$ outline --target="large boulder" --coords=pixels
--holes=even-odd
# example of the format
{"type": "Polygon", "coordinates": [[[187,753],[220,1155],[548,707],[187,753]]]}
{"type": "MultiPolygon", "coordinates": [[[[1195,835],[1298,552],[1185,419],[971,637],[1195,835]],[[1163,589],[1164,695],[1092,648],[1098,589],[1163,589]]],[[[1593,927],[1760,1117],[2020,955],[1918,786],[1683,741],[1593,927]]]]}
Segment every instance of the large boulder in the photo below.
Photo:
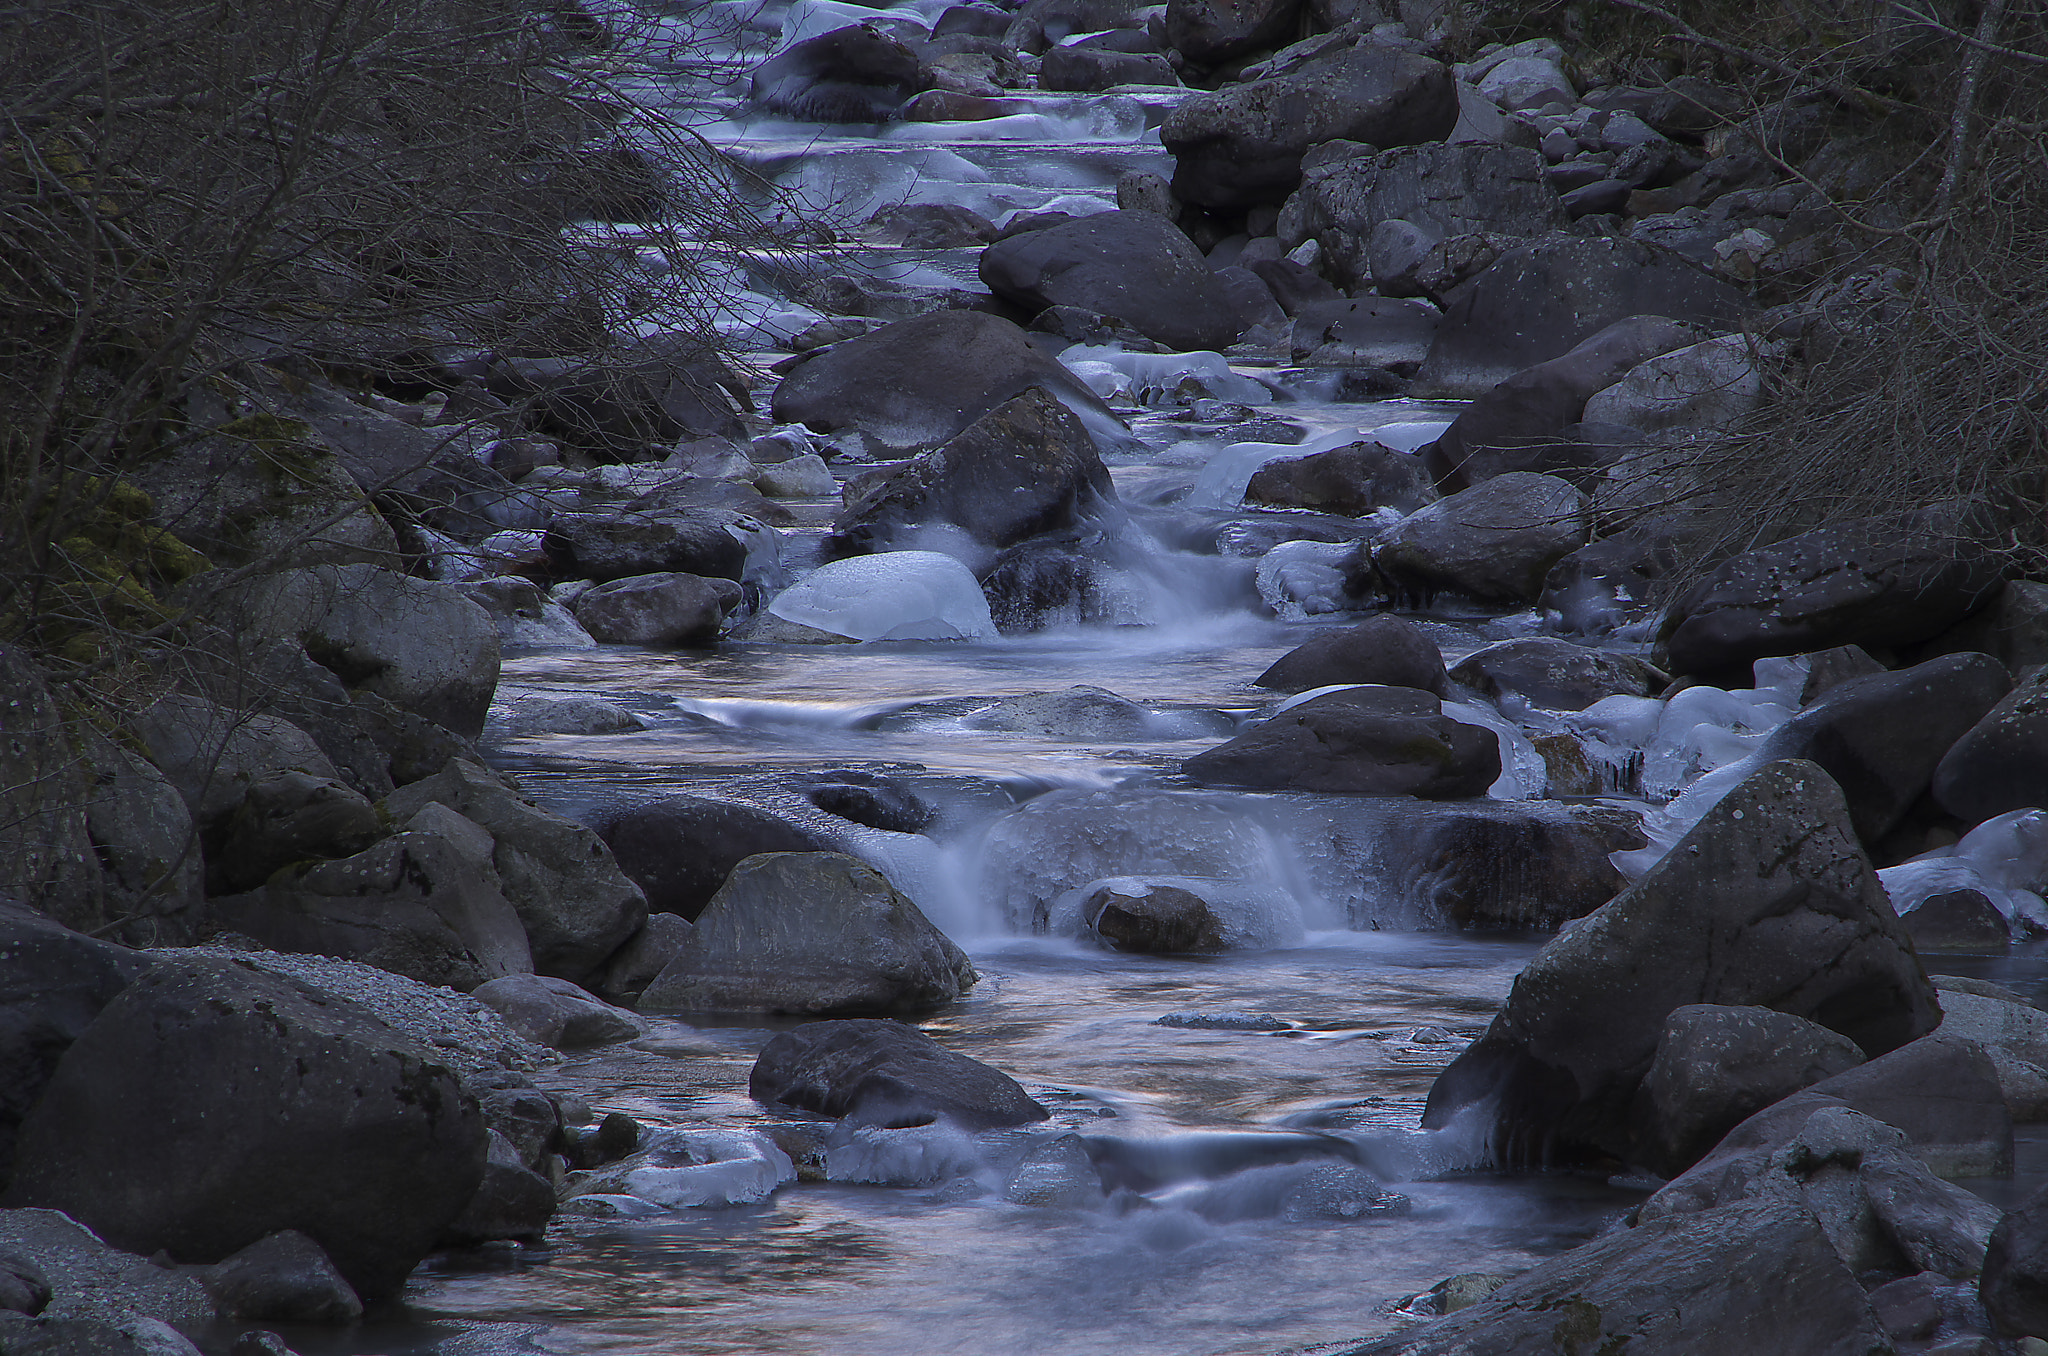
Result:
{"type": "Polygon", "coordinates": [[[1345,368],[1383,368],[1396,375],[1412,373],[1427,354],[1441,315],[1435,308],[1421,301],[1367,295],[1356,299],[1337,298],[1310,300],[1296,306],[1291,334],[1293,356],[1304,365],[1345,368]]]}
{"type": "Polygon", "coordinates": [[[875,26],[855,24],[800,41],[753,70],[750,82],[751,99],[758,108],[800,120],[839,123],[876,123],[889,120],[922,84],[918,55],[901,41],[875,26]]]}
{"type": "Polygon", "coordinates": [[[212,1264],[280,1230],[295,1229],[317,1242],[360,1295],[390,1297],[474,1193],[484,1170],[485,1130],[475,1101],[428,1051],[351,1002],[235,961],[194,956],[162,962],[116,997],[64,1056],[48,1088],[23,1126],[8,1204],[60,1209],[120,1248],[212,1264]]]}
{"type": "Polygon", "coordinates": [[[1368,440],[1318,453],[1269,461],[1252,473],[1242,498],[1246,504],[1286,509],[1302,509],[1360,518],[1383,507],[1409,513],[1433,501],[1435,493],[1417,458],[1368,440]]]}
{"type": "Polygon", "coordinates": [[[617,513],[563,513],[553,517],[542,544],[550,570],[558,576],[606,581],[667,572],[685,573],[704,578],[739,580],[745,575],[751,541],[773,530],[734,510],[708,506],[657,505],[631,506],[617,513]]]}
{"type": "Polygon", "coordinates": [[[1121,319],[1148,337],[1176,351],[1221,349],[1236,341],[1249,322],[1199,250],[1170,220],[1154,212],[1111,210],[1011,236],[986,248],[980,257],[979,277],[997,296],[1035,313],[1058,305],[1121,319]]]}
{"type": "Polygon", "coordinates": [[[1746,335],[1728,335],[1680,347],[1646,359],[1587,401],[1584,418],[1589,422],[1631,427],[1645,434],[1670,436],[1725,431],[1738,425],[1760,406],[1763,394],[1763,374],[1755,339],[1746,335]]]}
{"type": "Polygon", "coordinates": [[[1553,711],[1581,711],[1612,695],[1653,696],[1663,688],[1665,677],[1647,663],[1628,655],[1599,650],[1553,637],[1527,637],[1493,644],[1466,657],[1448,676],[1498,702],[1517,698],[1529,705],[1553,711]]]}
{"type": "Polygon", "coordinates": [[[1465,1108],[1481,1108],[1500,1162],[1631,1157],[1638,1149],[1631,1108],[1671,1012],[1684,1005],[1762,1006],[1808,1018],[1853,1039],[1867,1055],[1883,1054],[1933,1029],[1940,1017],[1934,994],[1882,887],[1855,839],[1840,790],[1812,763],[1778,762],[1762,767],[1727,795],[1637,883],[1545,947],[1516,980],[1506,1005],[1481,1039],[1461,1054],[1432,1087],[1423,1124],[1439,1129],[1465,1108]]]}
{"type": "Polygon", "coordinates": [[[1839,683],[1766,737],[1759,751],[1763,758],[1807,758],[1822,768],[1844,791],[1859,838],[1873,849],[1926,793],[1942,759],[2011,689],[2004,666],[1985,655],[1953,655],[1931,660],[1907,670],[1872,674],[1839,683]]]}
{"type": "Polygon", "coordinates": [[[1186,99],[1175,106],[1161,126],[1162,142],[1178,160],[1171,187],[1177,200],[1208,208],[1225,210],[1284,201],[1301,181],[1302,156],[1310,147],[1341,139],[1392,148],[1442,139],[1454,128],[1458,115],[1457,85],[1448,68],[1427,58],[1394,49],[1362,43],[1318,57],[1285,74],[1186,99]]]}
{"type": "Polygon", "coordinates": [[[1072,412],[1041,388],[1033,387],[985,414],[939,449],[922,454],[896,469],[848,483],[844,509],[835,521],[831,547],[844,554],[888,549],[894,543],[910,544],[925,530],[942,525],[957,527],[981,545],[1001,549],[1047,531],[1070,527],[1115,507],[1116,492],[1087,429],[1072,412]]]}
{"type": "Polygon", "coordinates": [[[1323,633],[1283,655],[1255,680],[1257,686],[1293,693],[1342,684],[1369,684],[1420,689],[1441,697],[1449,695],[1448,680],[1439,648],[1413,621],[1383,613],[1355,625],[1323,633]]]}
{"type": "Polygon", "coordinates": [[[1034,347],[1016,324],[981,312],[949,310],[901,321],[813,354],[786,377],[773,396],[772,413],[778,423],[800,422],[823,434],[855,429],[885,449],[923,450],[946,442],[990,410],[1036,385],[1073,410],[1102,444],[1112,443],[1128,436],[1097,395],[1061,364],[1034,347]]]}
{"type": "Polygon", "coordinates": [[[749,1092],[756,1100],[874,1125],[918,1125],[942,1116],[976,1128],[1024,1124],[1048,1119],[1049,1115],[1014,1079],[987,1065],[948,1050],[916,1028],[895,1021],[855,1019],[806,1023],[776,1036],[763,1047],[750,1076],[749,1092]]]}
{"type": "Polygon", "coordinates": [[[1507,251],[1468,284],[1449,309],[1419,373],[1415,393],[1478,397],[1522,369],[1560,357],[1600,330],[1630,316],[1649,315],[1720,330],[1736,328],[1750,312],[1750,303],[1738,287],[1703,270],[1673,251],[1630,239],[1558,234],[1507,251]]]}
{"type": "Polygon", "coordinates": [[[643,1010],[746,1011],[860,1015],[923,1012],[958,999],[977,977],[963,952],[927,921],[915,905],[872,868],[840,853],[769,853],[742,861],[698,917],[695,928],[640,998],[643,1010]]]}
{"type": "Polygon", "coordinates": [[[1396,598],[1427,599],[1448,591],[1484,601],[1526,603],[1540,597],[1547,574],[1558,561],[1586,543],[1590,527],[1588,498],[1565,480],[1532,472],[1509,472],[1449,496],[1409,516],[1382,537],[1372,553],[1373,566],[1396,598]]]}
{"type": "Polygon", "coordinates": [[[147,967],[147,961],[122,947],[81,935],[42,915],[0,899],[0,1188],[11,1176],[17,1130],[50,1079],[63,1054],[111,1000],[147,967]]]}
{"type": "Polygon", "coordinates": [[[1978,1289],[1986,1309],[2001,1333],[2013,1336],[2048,1336],[2048,1188],[2042,1187],[2001,1218],[1989,1242],[1978,1289]]]}
{"type": "Polygon", "coordinates": [[[644,892],[648,911],[696,919],[740,862],[757,854],[833,852],[841,845],[769,811],[737,802],[687,795],[675,795],[606,815],[593,826],[624,874],[644,892]]]}
{"type": "Polygon", "coordinates": [[[351,688],[366,690],[469,739],[480,734],[498,678],[500,637],[490,614],[451,586],[413,578],[371,565],[319,566],[260,577],[233,591],[224,601],[230,623],[242,637],[292,637],[351,688]]]}
{"type": "Polygon", "coordinates": [[[1983,545],[1971,522],[1944,508],[1834,524],[1732,557],[1669,606],[1660,631],[1674,672],[1709,678],[1742,678],[1757,658],[1811,652],[1848,644],[1889,649],[1936,636],[1991,600],[2003,584],[2002,562],[1983,545]]]}
{"type": "Polygon", "coordinates": [[[1935,769],[1931,789],[1937,804],[1972,825],[2016,809],[2048,806],[2048,668],[2043,668],[2015,687],[1951,746],[1935,769]]]}
{"type": "Polygon", "coordinates": [[[597,974],[611,955],[643,925],[650,907],[640,887],[618,863],[604,840],[588,827],[532,804],[501,778],[468,759],[452,759],[436,774],[399,789],[381,803],[386,817],[403,824],[431,804],[442,804],[490,833],[490,867],[529,940],[533,966],[539,973],[581,983],[597,974]]]}
{"type": "Polygon", "coordinates": [[[1814,1214],[1797,1200],[1763,1199],[1616,1230],[1519,1275],[1474,1304],[1419,1327],[1334,1352],[1332,1356],[1463,1356],[1467,1353],[1540,1353],[1653,1352],[1660,1356],[1717,1356],[1732,1349],[1764,1356],[1866,1356],[1892,1347],[1856,1276],[1843,1264],[1814,1214]]]}
{"type": "Polygon", "coordinates": [[[1281,45],[1292,36],[1301,0],[1168,0],[1164,23],[1165,40],[1190,60],[1203,65],[1215,65],[1233,57],[1281,45]]]}
{"type": "Polygon", "coordinates": [[[1042,59],[1039,82],[1039,89],[1084,92],[1099,92],[1127,85],[1154,86],[1178,86],[1180,82],[1167,59],[1156,53],[1130,53],[1077,46],[1061,45],[1048,50],[1042,59]]]}
{"type": "Polygon", "coordinates": [[[1413,230],[1415,243],[1481,232],[1510,237],[1538,236],[1568,224],[1562,200],[1545,179],[1543,157],[1534,150],[1488,142],[1433,142],[1329,161],[1304,171],[1300,189],[1288,200],[1278,229],[1284,243],[1316,239],[1329,274],[1343,285],[1362,286],[1374,281],[1373,244],[1381,224],[1398,220],[1413,230]]]}
{"type": "Polygon", "coordinates": [[[263,711],[233,709],[197,695],[169,692],[136,714],[133,727],[152,765],[159,769],[186,804],[191,823],[209,834],[239,808],[258,784],[292,773],[328,783],[338,780],[338,770],[310,735],[289,720],[263,711]]]}
{"type": "Polygon", "coordinates": [[[656,647],[702,645],[718,638],[728,603],[737,601],[738,591],[729,580],[717,581],[733,591],[729,593],[700,576],[674,571],[611,580],[579,595],[572,608],[577,621],[598,641],[656,647]]]}
{"type": "Polygon", "coordinates": [[[1409,688],[1368,687],[1344,689],[1314,697],[1284,710],[1214,749],[1183,761],[1182,772],[1197,782],[1269,789],[1417,796],[1426,799],[1457,799],[1484,795],[1502,771],[1498,737],[1493,730],[1456,721],[1442,714],[1437,697],[1409,688]]]}
{"type": "Polygon", "coordinates": [[[1526,471],[1583,476],[1600,468],[1581,464],[1588,444],[1563,437],[1566,428],[1581,422],[1589,397],[1619,380],[1647,358],[1691,342],[1697,336],[1691,328],[1658,316],[1629,316],[1604,327],[1562,355],[1517,372],[1478,397],[1464,409],[1439,438],[1422,451],[1423,462],[1440,488],[1451,492],[1511,471],[1526,471]]]}

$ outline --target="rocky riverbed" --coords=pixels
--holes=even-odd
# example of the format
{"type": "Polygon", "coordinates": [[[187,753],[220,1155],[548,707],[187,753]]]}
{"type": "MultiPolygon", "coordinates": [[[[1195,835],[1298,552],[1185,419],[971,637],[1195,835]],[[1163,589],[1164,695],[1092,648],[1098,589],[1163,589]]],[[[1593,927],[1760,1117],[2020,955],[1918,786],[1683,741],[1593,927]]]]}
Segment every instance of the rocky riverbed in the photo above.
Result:
{"type": "MultiPolygon", "coordinates": [[[[1857,341],[1890,285],[1833,255],[1826,193],[1858,174],[1864,143],[1810,100],[1749,109],[1728,89],[1541,40],[1475,46],[1431,5],[1079,1],[713,4],[579,15],[611,32],[614,146],[664,176],[648,126],[688,125],[765,212],[801,201],[805,226],[725,258],[710,324],[634,332],[622,361],[429,343],[398,381],[258,354],[192,414],[206,428],[106,502],[107,532],[147,541],[191,637],[122,721],[79,725],[21,652],[0,650],[8,697],[0,782],[22,856],[0,938],[0,1353],[922,1352],[2039,1352],[2048,1346],[2048,1014],[2048,585],[2011,552],[2010,506],[1954,501],[1820,528],[1684,568],[1716,455],[1802,367],[1857,341]]],[[[633,270],[671,267],[619,220],[577,226],[633,270]]]]}

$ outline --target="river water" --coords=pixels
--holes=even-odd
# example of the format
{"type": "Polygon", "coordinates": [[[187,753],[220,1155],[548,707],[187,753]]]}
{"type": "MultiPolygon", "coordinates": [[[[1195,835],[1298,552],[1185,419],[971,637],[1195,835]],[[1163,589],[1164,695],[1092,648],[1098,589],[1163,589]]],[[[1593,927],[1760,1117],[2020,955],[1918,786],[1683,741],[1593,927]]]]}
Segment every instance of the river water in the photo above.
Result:
{"type": "MultiPolygon", "coordinates": [[[[1132,518],[1124,622],[980,642],[808,646],[730,643],[708,652],[564,649],[508,654],[500,698],[600,695],[639,716],[646,728],[623,734],[500,739],[489,752],[545,804],[571,814],[681,790],[771,803],[792,774],[850,768],[896,774],[938,811],[924,836],[852,829],[847,845],[880,866],[971,954],[984,978],[966,1001],[922,1024],[948,1045],[1010,1072],[1057,1114],[1049,1127],[876,1148],[880,1183],[791,1183],[758,1204],[664,1212],[646,1219],[559,1218],[548,1246],[432,1261],[410,1285],[404,1307],[342,1334],[289,1333],[305,1356],[419,1353],[824,1353],[847,1356],[1271,1353],[1386,1331],[1400,1301],[1455,1273],[1517,1270],[1610,1227],[1646,1186],[1567,1174],[1487,1176],[1460,1135],[1415,1129],[1432,1078],[1484,1025],[1542,939],[1444,931],[1379,868],[1426,806],[1349,798],[1200,794],[1173,780],[1174,765],[1273,705],[1251,680],[1332,616],[1280,618],[1262,597],[1253,558],[1188,548],[1226,518],[1252,459],[1163,405],[1132,415],[1144,448],[1110,458],[1132,518]],[[1033,930],[1021,897],[1194,859],[1228,875],[1264,945],[1206,957],[1129,957],[1033,930]],[[1004,1185],[1025,1151],[1067,1133],[1125,1169],[1112,1194],[1086,1208],[1011,1204],[1004,1185]],[[1062,692],[1079,684],[1130,698],[1143,712],[1094,721],[1071,710],[989,720],[994,698],[1062,692]],[[1225,1015],[1238,1029],[1159,1025],[1167,1014],[1225,1015]]],[[[1154,129],[1172,95],[1019,95],[1036,111],[994,121],[852,129],[745,120],[731,76],[778,45],[877,13],[830,1],[714,4],[654,16],[644,67],[626,81],[647,114],[685,121],[741,162],[848,222],[898,200],[959,202],[986,214],[1109,203],[1120,171],[1171,171],[1154,129]],[[688,69],[660,56],[663,38],[692,42],[688,69]]],[[[657,1020],[648,1038],[542,1071],[540,1081],[655,1125],[760,1128],[778,1121],[746,1097],[748,1067],[778,1022],[657,1020]]],[[[1370,433],[1412,447],[1451,415],[1445,406],[1317,401],[1314,375],[1244,367],[1261,407],[1311,441],[1370,433]]],[[[815,317],[778,290],[793,262],[766,255],[729,278],[725,325],[743,347],[769,351],[815,317]]],[[[1710,739],[1633,724],[1636,749],[1659,740],[1681,786],[1785,713],[1762,693],[1701,719],[1710,739]]],[[[972,285],[975,251],[864,251],[840,262],[904,280],[972,285]]],[[[1493,640],[1537,632],[1539,616],[1424,616],[1448,663],[1493,640]]],[[[834,505],[815,501],[784,552],[797,576],[834,505]]],[[[2033,984],[2033,966],[1961,957],[1952,968],[2033,984]]],[[[1497,798],[1540,792],[1541,774],[1511,755],[1497,798]]],[[[946,0],[911,0],[882,12],[893,22],[928,24],[946,0]]]]}

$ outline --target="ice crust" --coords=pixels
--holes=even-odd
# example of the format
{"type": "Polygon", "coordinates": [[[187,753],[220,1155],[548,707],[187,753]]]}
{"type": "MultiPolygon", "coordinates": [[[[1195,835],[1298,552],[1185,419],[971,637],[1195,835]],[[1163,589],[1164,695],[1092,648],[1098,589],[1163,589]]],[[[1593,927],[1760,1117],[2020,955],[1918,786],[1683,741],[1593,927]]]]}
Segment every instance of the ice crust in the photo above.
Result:
{"type": "Polygon", "coordinates": [[[994,637],[997,632],[985,597],[973,574],[953,557],[930,551],[902,551],[850,558],[826,564],[776,597],[767,610],[775,617],[857,640],[956,640],[994,637]]]}

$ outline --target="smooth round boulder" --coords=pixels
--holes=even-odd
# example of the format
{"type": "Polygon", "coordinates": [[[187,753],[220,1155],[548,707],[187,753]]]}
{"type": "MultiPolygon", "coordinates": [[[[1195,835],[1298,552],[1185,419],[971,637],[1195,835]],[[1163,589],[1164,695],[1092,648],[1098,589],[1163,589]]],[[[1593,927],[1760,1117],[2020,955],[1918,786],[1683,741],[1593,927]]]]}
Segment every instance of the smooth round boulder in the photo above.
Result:
{"type": "Polygon", "coordinates": [[[1589,501],[1577,488],[1556,477],[1529,472],[1509,472],[1442,499],[1410,516],[1383,536],[1371,554],[1374,568],[1396,599],[1427,600],[1447,591],[1487,602],[1526,603],[1538,599],[1551,566],[1586,543],[1589,535],[1589,501]]]}
{"type": "Polygon", "coordinates": [[[1202,897],[1182,887],[1157,883],[1125,881],[1096,887],[1080,904],[1081,922],[1104,943],[1119,951],[1162,954],[1221,951],[1225,946],[1222,924],[1202,897]]]}
{"type": "Polygon", "coordinates": [[[1969,824],[1976,824],[2013,810],[2048,806],[2048,669],[2041,669],[2016,687],[1953,744],[1936,767],[1931,790],[1937,803],[1969,824]]]}
{"type": "Polygon", "coordinates": [[[771,812],[743,803],[679,794],[607,815],[592,826],[610,849],[621,871],[643,890],[650,914],[673,914],[694,921],[740,862],[759,853],[832,852],[840,845],[771,812]]]}
{"type": "Polygon", "coordinates": [[[2011,924],[1986,895],[1975,889],[1958,889],[1931,895],[1901,917],[1918,951],[2002,952],[2011,944],[2011,924]]]}
{"type": "Polygon", "coordinates": [[[841,123],[875,123],[887,120],[920,88],[920,65],[916,53],[898,39],[870,25],[856,24],[800,41],[755,69],[750,78],[750,98],[759,109],[806,121],[841,123]]]}
{"type": "Polygon", "coordinates": [[[1219,350],[1235,342],[1249,321],[1192,242],[1168,219],[1155,213],[1111,211],[1079,218],[998,241],[982,252],[979,277],[997,296],[1035,313],[1054,306],[1069,306],[1123,320],[1149,338],[1176,351],[1219,350]]]}
{"type": "Polygon", "coordinates": [[[1664,686],[1667,678],[1642,660],[1550,637],[1527,637],[1487,646],[1464,659],[1450,671],[1449,677],[1497,702],[1512,695],[1537,708],[1556,711],[1582,711],[1610,695],[1655,696],[1664,686]]]}
{"type": "Polygon", "coordinates": [[[727,595],[712,582],[695,575],[666,572],[621,578],[600,584],[578,596],[571,609],[579,623],[598,641],[656,647],[702,644],[716,639],[724,618],[727,595]]]}
{"type": "Polygon", "coordinates": [[[562,513],[552,518],[542,544],[549,569],[556,577],[592,579],[601,583],[631,577],[674,572],[737,581],[744,575],[748,554],[744,530],[772,531],[732,510],[704,506],[631,508],[615,513],[562,513]]]}
{"type": "Polygon", "coordinates": [[[279,1230],[296,1230],[318,1243],[360,1296],[391,1297],[478,1188],[487,1145],[480,1110],[452,1072],[418,1045],[353,1002],[236,961],[197,957],[161,962],[114,999],[66,1054],[22,1129],[8,1205],[60,1209],[117,1247],[147,1255],[162,1250],[185,1263],[215,1263],[279,1230]]]}
{"type": "Polygon", "coordinates": [[[1168,60],[1156,53],[1130,53],[1066,45],[1048,49],[1041,61],[1039,89],[1096,93],[1122,86],[1178,86],[1180,82],[1168,60]]]}
{"type": "Polygon", "coordinates": [[[1344,684],[1365,684],[1413,688],[1441,697],[1449,695],[1448,681],[1440,650],[1417,623],[1389,614],[1380,614],[1355,625],[1321,634],[1281,656],[1255,682],[1257,686],[1291,693],[1344,684]]]}
{"type": "Polygon", "coordinates": [[[1225,743],[1182,762],[1182,773],[1197,782],[1264,789],[1416,796],[1425,799],[1457,799],[1484,795],[1501,774],[1499,739],[1493,730],[1444,717],[1436,697],[1415,689],[1374,687],[1344,689],[1314,697],[1280,712],[1225,743]]]}
{"type": "Polygon", "coordinates": [[[541,1045],[563,1050],[591,1048],[631,1040],[645,1032],[645,1024],[632,1014],[611,1006],[567,980],[536,975],[509,975],[488,982],[471,991],[472,996],[499,1014],[514,1030],[541,1045]]]}
{"type": "Polygon", "coordinates": [[[1267,462],[1252,473],[1243,496],[1244,503],[1276,508],[1309,510],[1351,517],[1361,517],[1383,507],[1409,513],[1433,501],[1436,495],[1418,458],[1367,439],[1328,451],[1267,462]]]}
{"type": "Polygon", "coordinates": [[[362,1317],[363,1303],[317,1243],[297,1230],[285,1230],[266,1236],[203,1272],[202,1281],[224,1315],[237,1319],[330,1325],[348,1324],[362,1317]]]}
{"type": "Polygon", "coordinates": [[[1282,46],[1293,36],[1301,0],[1168,0],[1163,29],[1167,43],[1195,63],[1210,66],[1257,50],[1282,46]]]}
{"type": "Polygon", "coordinates": [[[942,1116],[974,1128],[1027,1124],[1048,1119],[1050,1112],[1033,1100],[1015,1080],[990,1066],[946,1049],[919,1029],[896,1021],[854,1019],[806,1023],[777,1035],[764,1046],[750,1074],[749,1093],[755,1100],[861,1123],[898,1126],[926,1124],[942,1116]]]}

